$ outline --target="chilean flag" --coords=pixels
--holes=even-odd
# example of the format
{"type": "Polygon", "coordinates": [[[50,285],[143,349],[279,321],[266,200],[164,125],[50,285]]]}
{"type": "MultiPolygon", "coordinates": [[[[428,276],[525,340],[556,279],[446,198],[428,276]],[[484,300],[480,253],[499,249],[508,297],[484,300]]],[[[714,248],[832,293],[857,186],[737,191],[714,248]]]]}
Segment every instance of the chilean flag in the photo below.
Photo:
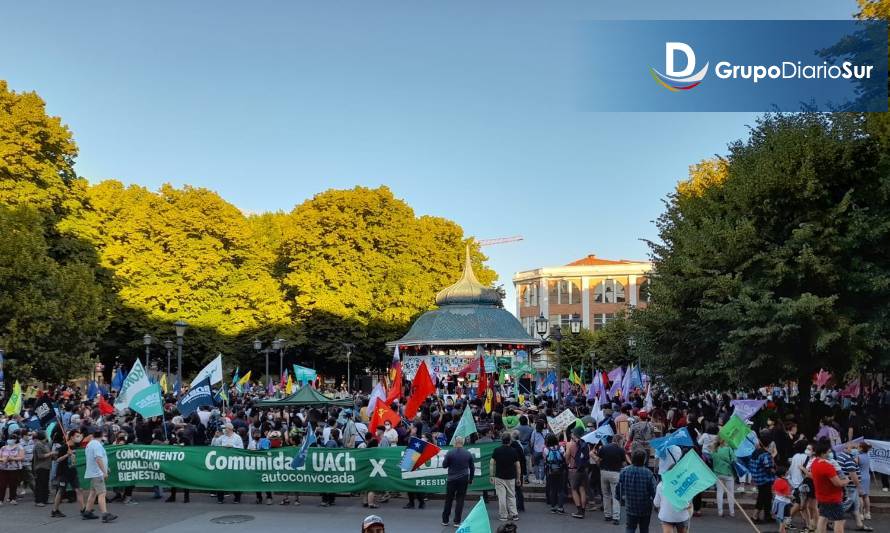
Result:
{"type": "Polygon", "coordinates": [[[442,449],[434,444],[424,441],[416,437],[411,437],[409,444],[406,449],[400,463],[400,467],[403,472],[413,471],[437,455],[442,449]]]}

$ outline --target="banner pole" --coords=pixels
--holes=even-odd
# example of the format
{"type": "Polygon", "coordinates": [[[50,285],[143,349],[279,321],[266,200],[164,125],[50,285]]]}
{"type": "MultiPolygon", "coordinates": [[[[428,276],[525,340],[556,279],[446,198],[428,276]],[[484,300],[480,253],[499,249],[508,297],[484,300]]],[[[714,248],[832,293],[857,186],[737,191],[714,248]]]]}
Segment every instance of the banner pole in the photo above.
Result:
{"type": "MultiPolygon", "coordinates": [[[[743,515],[756,533],[761,533],[758,527],[754,523],[746,512],[737,498],[733,494],[733,499],[736,505],[739,510],[743,515]]],[[[723,488],[726,493],[730,494],[729,490],[720,478],[718,476],[717,481],[723,488]]]]}

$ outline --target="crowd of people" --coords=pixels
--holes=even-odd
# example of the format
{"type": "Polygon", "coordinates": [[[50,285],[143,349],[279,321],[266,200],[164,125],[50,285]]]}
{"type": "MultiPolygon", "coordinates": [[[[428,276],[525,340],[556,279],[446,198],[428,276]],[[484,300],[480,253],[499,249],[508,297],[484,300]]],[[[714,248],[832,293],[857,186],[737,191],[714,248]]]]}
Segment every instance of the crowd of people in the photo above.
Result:
{"type": "MultiPolygon", "coordinates": [[[[63,501],[76,502],[83,519],[115,520],[107,508],[109,501],[135,505],[134,487],[116,487],[106,496],[107,461],[104,444],[215,446],[259,450],[302,445],[309,427],[315,432],[315,447],[348,448],[403,446],[413,436],[441,445],[454,444],[444,457],[448,483],[442,511],[442,526],[462,523],[464,500],[474,477],[473,460],[464,445],[498,441],[489,465],[491,490],[482,496],[497,500],[499,518],[513,527],[527,507],[523,489],[532,483],[544,487],[548,512],[586,519],[599,512],[603,521],[619,525],[623,518],[626,531],[648,531],[654,514],[665,532],[685,533],[691,519],[703,513],[702,493],[695,497],[688,508],[679,509],[667,502],[660,479],[686,453],[697,453],[717,475],[716,493],[717,515],[730,518],[737,516],[736,496],[747,491],[757,494],[753,521],[776,521],[782,530],[843,531],[845,520],[851,517],[858,530],[869,531],[871,474],[868,462],[869,444],[855,437],[887,440],[890,391],[879,387],[858,398],[839,398],[835,390],[813,392],[812,410],[819,423],[809,433],[788,388],[770,388],[743,394],[695,394],[655,393],[647,399],[642,390],[604,406],[600,417],[580,387],[567,390],[561,406],[547,393],[520,398],[507,392],[488,412],[482,398],[430,396],[414,419],[370,428],[367,399],[358,394],[353,408],[258,408],[254,403],[266,395],[262,386],[231,393],[231,402],[182,417],[176,410],[175,398],[167,395],[164,417],[145,419],[129,412],[102,414],[96,401],[85,398],[77,387],[61,386],[42,392],[59,406],[58,425],[49,432],[28,422],[36,399],[29,399],[22,414],[0,418],[5,445],[0,450],[0,502],[15,506],[28,488],[37,507],[51,506],[51,517],[64,517],[63,501]],[[758,437],[750,457],[737,458],[733,448],[718,435],[733,413],[732,399],[766,399],[766,404],[749,422],[758,437]],[[649,442],[684,427],[693,439],[690,447],[671,446],[662,455],[649,442]],[[478,431],[466,439],[452,438],[465,408],[472,411],[478,431]],[[568,406],[581,422],[559,433],[551,432],[549,423],[568,406]],[[81,487],[73,460],[83,452],[90,487],[81,487]],[[584,437],[607,424],[611,435],[593,442],[584,437]]],[[[256,504],[301,505],[300,492],[277,494],[256,492],[256,504]]],[[[369,492],[358,496],[364,506],[374,510],[390,501],[395,494],[369,492]]],[[[152,497],[174,503],[180,491],[176,488],[154,487],[152,497]]],[[[406,509],[426,507],[425,494],[407,494],[406,509]]],[[[241,492],[217,492],[216,502],[241,503],[241,492]]],[[[337,505],[337,494],[322,494],[320,506],[337,505]]],[[[887,475],[880,475],[881,491],[890,489],[887,475]]],[[[182,490],[182,502],[190,502],[190,491],[182,490]]]]}

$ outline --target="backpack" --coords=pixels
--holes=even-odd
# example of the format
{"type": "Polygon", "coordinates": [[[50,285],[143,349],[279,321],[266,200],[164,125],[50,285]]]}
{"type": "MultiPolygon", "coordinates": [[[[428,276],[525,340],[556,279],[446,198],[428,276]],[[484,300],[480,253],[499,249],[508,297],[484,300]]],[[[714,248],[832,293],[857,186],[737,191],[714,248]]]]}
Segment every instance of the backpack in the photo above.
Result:
{"type": "Polygon", "coordinates": [[[579,440],[575,454],[574,460],[575,467],[579,470],[585,469],[590,464],[590,451],[589,444],[585,441],[579,440]]]}
{"type": "Polygon", "coordinates": [[[545,468],[548,473],[557,473],[562,471],[565,466],[564,456],[559,450],[558,448],[553,448],[548,450],[545,461],[545,468]]]}

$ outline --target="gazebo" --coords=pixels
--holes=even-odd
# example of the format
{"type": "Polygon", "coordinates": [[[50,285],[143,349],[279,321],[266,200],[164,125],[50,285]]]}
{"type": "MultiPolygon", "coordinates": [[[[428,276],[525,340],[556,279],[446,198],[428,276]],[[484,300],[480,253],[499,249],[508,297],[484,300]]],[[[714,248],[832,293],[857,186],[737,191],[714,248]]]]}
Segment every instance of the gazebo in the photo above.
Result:
{"type": "Polygon", "coordinates": [[[389,348],[399,347],[401,351],[416,355],[429,354],[441,355],[464,354],[469,356],[486,351],[514,354],[517,350],[526,350],[540,345],[541,341],[529,335],[516,317],[501,306],[501,296],[497,289],[483,286],[474,275],[468,246],[465,263],[460,279],[454,284],[438,292],[435,300],[438,307],[421,315],[402,338],[386,343],[389,348]]]}

